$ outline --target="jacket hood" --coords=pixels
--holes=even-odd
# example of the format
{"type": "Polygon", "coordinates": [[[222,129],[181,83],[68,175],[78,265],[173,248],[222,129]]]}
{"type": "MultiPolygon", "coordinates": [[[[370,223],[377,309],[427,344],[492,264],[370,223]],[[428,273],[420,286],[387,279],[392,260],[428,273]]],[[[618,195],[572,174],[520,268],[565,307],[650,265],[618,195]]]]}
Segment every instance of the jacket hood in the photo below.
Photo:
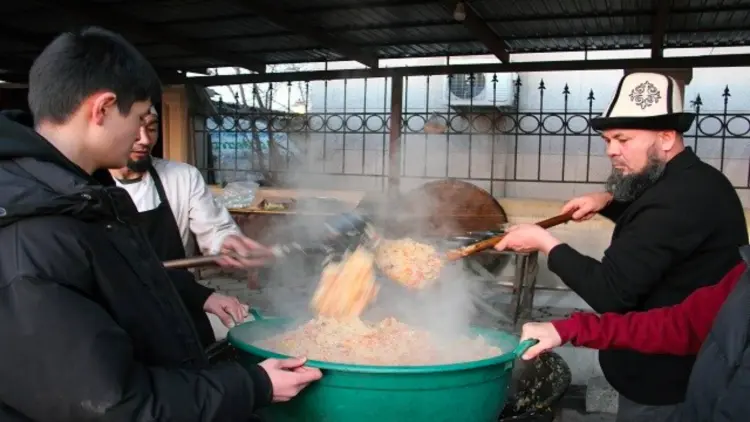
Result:
{"type": "Polygon", "coordinates": [[[68,159],[49,142],[33,130],[0,115],[0,228],[25,218],[54,215],[67,215],[86,220],[131,217],[134,207],[127,192],[114,186],[114,182],[108,171],[104,170],[90,175],[68,159]]]}
{"type": "Polygon", "coordinates": [[[34,128],[34,123],[33,116],[28,112],[22,110],[14,109],[4,110],[0,111],[0,115],[4,116],[13,121],[30,128],[34,128]]]}
{"type": "Polygon", "coordinates": [[[47,140],[36,132],[32,127],[28,126],[21,120],[14,118],[14,114],[4,113],[0,115],[0,161],[11,160],[21,158],[31,158],[52,163],[67,169],[77,176],[91,181],[95,180],[78,166],[69,160],[47,140]]]}

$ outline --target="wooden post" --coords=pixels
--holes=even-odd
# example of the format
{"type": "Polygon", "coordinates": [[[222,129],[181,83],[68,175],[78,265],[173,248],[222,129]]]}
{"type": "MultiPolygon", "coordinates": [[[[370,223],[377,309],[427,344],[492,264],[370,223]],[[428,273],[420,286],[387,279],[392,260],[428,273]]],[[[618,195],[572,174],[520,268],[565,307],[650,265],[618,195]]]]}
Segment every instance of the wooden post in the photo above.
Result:
{"type": "Polygon", "coordinates": [[[389,194],[398,194],[400,182],[402,156],[401,151],[401,133],[402,119],[403,97],[403,77],[392,77],[391,100],[389,150],[388,187],[389,194]]]}
{"type": "Polygon", "coordinates": [[[162,114],[161,119],[162,129],[163,155],[164,159],[166,159],[194,164],[193,137],[190,121],[188,99],[184,85],[165,86],[162,96],[162,114]]]}

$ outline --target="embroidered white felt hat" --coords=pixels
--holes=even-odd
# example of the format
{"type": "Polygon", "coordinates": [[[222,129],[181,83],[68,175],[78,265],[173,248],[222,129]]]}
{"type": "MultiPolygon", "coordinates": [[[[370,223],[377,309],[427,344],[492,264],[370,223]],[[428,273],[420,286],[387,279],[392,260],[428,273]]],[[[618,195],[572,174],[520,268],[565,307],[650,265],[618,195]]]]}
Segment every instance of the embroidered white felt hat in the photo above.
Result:
{"type": "Polygon", "coordinates": [[[612,101],[602,115],[591,120],[592,128],[600,131],[610,129],[674,130],[680,133],[686,132],[691,126],[696,114],[684,112],[682,94],[676,81],[672,77],[657,73],[635,72],[624,76],[620,81],[612,101]]]}

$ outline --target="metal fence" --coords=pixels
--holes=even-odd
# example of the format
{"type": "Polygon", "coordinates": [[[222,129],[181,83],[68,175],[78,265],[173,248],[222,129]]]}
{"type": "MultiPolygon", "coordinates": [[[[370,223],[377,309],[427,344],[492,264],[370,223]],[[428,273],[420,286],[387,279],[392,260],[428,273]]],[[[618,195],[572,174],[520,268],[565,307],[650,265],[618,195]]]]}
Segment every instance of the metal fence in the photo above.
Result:
{"type": "MultiPolygon", "coordinates": [[[[505,74],[408,77],[404,80],[399,141],[401,157],[398,175],[406,187],[428,180],[450,177],[471,181],[498,195],[516,196],[533,182],[557,191],[561,185],[601,184],[610,172],[610,165],[598,133],[588,123],[607,105],[611,92],[601,93],[601,100],[593,90],[572,93],[568,85],[551,86],[542,79],[535,87],[524,86],[524,76],[509,80],[505,74]]],[[[196,158],[209,183],[226,183],[251,177],[268,179],[281,184],[384,190],[389,172],[389,147],[391,111],[391,80],[387,78],[347,80],[270,83],[247,87],[248,93],[235,88],[235,104],[217,103],[217,114],[210,116],[194,115],[196,158]]],[[[722,97],[723,110],[704,111],[701,94],[688,102],[697,116],[695,124],[685,135],[686,142],[703,159],[723,171],[738,189],[750,189],[750,121],[748,114],[730,112],[731,95],[728,85],[723,92],[702,94],[722,97]]]]}

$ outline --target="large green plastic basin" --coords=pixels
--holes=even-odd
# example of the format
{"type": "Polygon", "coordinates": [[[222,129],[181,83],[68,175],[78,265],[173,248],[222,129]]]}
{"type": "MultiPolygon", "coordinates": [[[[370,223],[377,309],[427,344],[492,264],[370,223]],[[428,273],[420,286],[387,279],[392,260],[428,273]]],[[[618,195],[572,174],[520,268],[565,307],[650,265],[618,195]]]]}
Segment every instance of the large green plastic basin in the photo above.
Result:
{"type": "MultiPolygon", "coordinates": [[[[474,332],[483,336],[488,342],[509,352],[493,358],[457,364],[429,366],[379,366],[340,364],[311,360],[307,362],[307,366],[319,368],[325,373],[321,380],[311,385],[292,401],[272,405],[259,412],[270,422],[304,421],[309,422],[437,422],[446,421],[496,422],[505,404],[508,385],[515,359],[536,342],[531,340],[520,343],[518,337],[502,331],[474,328],[474,332]]],[[[256,347],[250,344],[292,328],[295,321],[282,318],[261,318],[256,314],[256,320],[244,323],[230,330],[228,336],[229,342],[240,351],[240,364],[254,365],[267,358],[288,358],[286,356],[256,347]]]]}

